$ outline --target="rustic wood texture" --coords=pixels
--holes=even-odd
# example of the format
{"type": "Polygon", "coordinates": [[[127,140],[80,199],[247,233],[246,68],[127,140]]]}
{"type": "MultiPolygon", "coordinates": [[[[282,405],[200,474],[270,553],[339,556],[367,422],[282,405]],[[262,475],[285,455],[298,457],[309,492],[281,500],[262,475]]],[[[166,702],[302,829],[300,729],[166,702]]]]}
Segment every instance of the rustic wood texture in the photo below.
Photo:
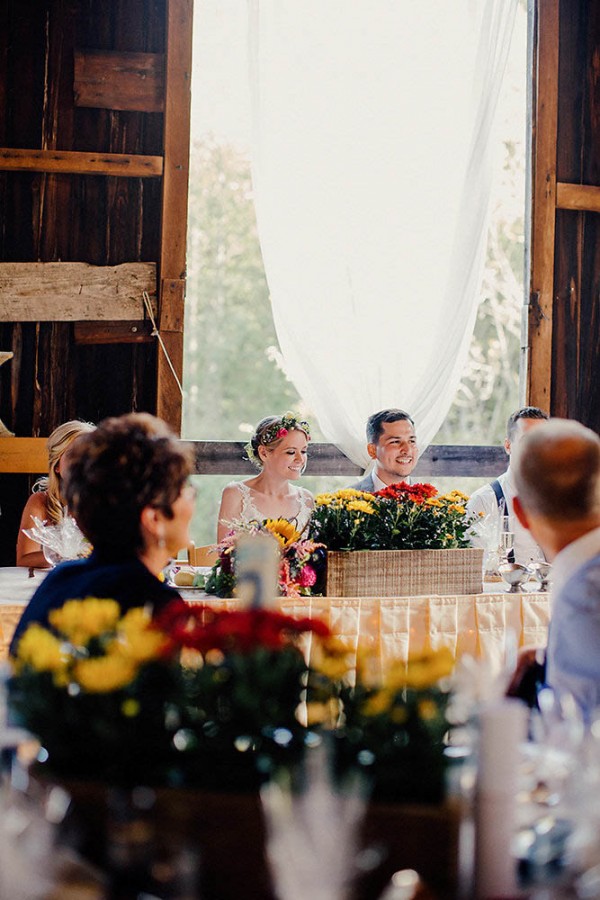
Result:
{"type": "MultiPolygon", "coordinates": [[[[504,448],[488,446],[431,445],[422,455],[414,472],[415,477],[462,477],[493,478],[506,469],[507,459],[504,448]]],[[[215,441],[185,441],[194,447],[196,462],[195,473],[207,475],[222,474],[232,475],[255,474],[255,468],[245,457],[244,443],[238,442],[215,441]]],[[[0,472],[39,473],[47,470],[47,457],[45,453],[45,438],[0,438],[0,472]]],[[[363,471],[332,444],[312,443],[306,475],[360,477],[363,471]]]]}
{"type": "Polygon", "coordinates": [[[1,437],[0,442],[0,473],[29,473],[40,474],[48,471],[48,455],[46,447],[46,438],[35,438],[1,437]]]}
{"type": "MultiPolygon", "coordinates": [[[[494,478],[506,469],[507,457],[503,447],[450,445],[431,445],[422,454],[414,471],[416,477],[441,477],[445,476],[462,477],[494,478]]],[[[256,468],[247,460],[243,442],[215,441],[190,441],[195,450],[196,470],[199,474],[220,474],[243,475],[256,474],[256,468]]],[[[361,477],[362,469],[346,457],[338,448],[331,444],[311,442],[306,475],[348,476],[349,480],[361,477]]]]}
{"type": "Polygon", "coordinates": [[[593,212],[600,213],[600,187],[596,186],[586,185],[568,184],[560,182],[556,184],[557,192],[557,208],[561,209],[593,212]]]}
{"type": "Polygon", "coordinates": [[[552,402],[550,377],[552,352],[553,280],[556,203],[556,145],[558,122],[558,104],[559,0],[538,0],[534,44],[534,90],[533,97],[534,133],[532,147],[532,179],[533,191],[531,229],[531,271],[528,328],[529,352],[527,367],[527,387],[528,403],[549,411],[552,402]]]}
{"type": "Polygon", "coordinates": [[[162,54],[105,51],[97,52],[87,50],[74,52],[74,97],[76,106],[121,110],[152,112],[161,112],[164,107],[164,58],[162,54]]]}
{"type": "Polygon", "coordinates": [[[13,149],[2,147],[0,151],[0,171],[22,171],[69,174],[108,175],[127,177],[161,177],[163,169],[163,157],[114,153],[88,153],[73,151],[13,149]]]}
{"type": "Polygon", "coordinates": [[[143,291],[147,291],[151,299],[156,297],[156,265],[151,263],[130,263],[112,267],[92,266],[86,263],[0,263],[0,321],[40,322],[44,321],[121,320],[144,319],[143,291]]]}
{"type": "MultiPolygon", "coordinates": [[[[56,263],[64,261],[111,268],[130,263],[160,264],[164,115],[156,112],[80,107],[74,102],[75,53],[150,54],[157,62],[166,49],[167,0],[112,0],[108,4],[88,0],[6,0],[0,6],[0,145],[5,155],[0,160],[0,263],[56,263]]],[[[108,313],[99,311],[91,322],[19,321],[0,323],[0,348],[15,353],[10,365],[0,368],[0,418],[19,436],[48,434],[61,422],[74,417],[92,421],[136,409],[156,412],[157,368],[156,338],[151,338],[141,305],[123,319],[98,321],[108,313]]],[[[32,484],[30,475],[1,475],[0,564],[14,563],[14,547],[20,514],[32,484]]]]}
{"type": "MultiPolygon", "coordinates": [[[[185,278],[189,163],[192,32],[190,26],[193,8],[192,0],[169,0],[168,7],[166,66],[166,97],[164,123],[164,162],[161,247],[161,289],[159,304],[161,334],[180,381],[182,381],[184,292],[182,283],[185,278]]],[[[157,406],[158,415],[165,419],[177,434],[181,430],[182,396],[165,355],[161,352],[158,357],[157,406]]]]}
{"type": "MultiPolygon", "coordinates": [[[[600,10],[596,4],[582,0],[572,3],[561,0],[559,21],[560,59],[558,78],[557,178],[559,183],[568,185],[567,196],[570,208],[558,209],[556,219],[556,253],[554,262],[553,291],[552,412],[556,415],[575,418],[600,432],[600,386],[598,376],[600,353],[599,287],[600,283],[600,223],[596,206],[600,189],[600,10]]],[[[556,199],[560,206],[565,190],[561,188],[556,199]]]]}
{"type": "Polygon", "coordinates": [[[105,322],[100,321],[82,322],[74,323],[74,339],[76,344],[85,344],[89,345],[104,344],[145,343],[154,342],[155,338],[152,333],[152,324],[148,321],[137,321],[105,322]]]}

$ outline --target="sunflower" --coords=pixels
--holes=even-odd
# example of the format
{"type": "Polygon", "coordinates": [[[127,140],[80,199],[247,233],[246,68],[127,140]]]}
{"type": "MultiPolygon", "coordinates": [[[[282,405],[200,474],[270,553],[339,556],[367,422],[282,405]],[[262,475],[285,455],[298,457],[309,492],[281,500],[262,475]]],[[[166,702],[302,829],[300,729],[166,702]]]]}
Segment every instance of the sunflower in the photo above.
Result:
{"type": "Polygon", "coordinates": [[[301,535],[290,521],[284,518],[268,519],[264,522],[264,526],[278,541],[283,549],[300,540],[301,535]]]}

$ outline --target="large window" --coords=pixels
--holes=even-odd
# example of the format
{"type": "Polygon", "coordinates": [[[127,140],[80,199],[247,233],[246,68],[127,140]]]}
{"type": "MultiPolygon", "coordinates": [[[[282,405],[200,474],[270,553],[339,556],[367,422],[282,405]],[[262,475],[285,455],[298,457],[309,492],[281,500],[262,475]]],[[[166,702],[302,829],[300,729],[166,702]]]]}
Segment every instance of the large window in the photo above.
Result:
{"type": "MultiPolygon", "coordinates": [[[[199,0],[195,5],[194,73],[192,91],[192,133],[184,374],[184,437],[196,439],[245,440],[260,417],[294,408],[312,417],[285,372],[274,329],[255,220],[250,169],[250,104],[247,80],[247,6],[245,0],[199,0]]],[[[452,407],[435,443],[500,443],[506,418],[519,402],[519,338],[523,295],[526,49],[526,13],[524,4],[519,8],[497,122],[496,172],[486,268],[476,326],[468,363],[452,407]]],[[[199,544],[213,541],[220,493],[229,476],[199,478],[200,494],[194,537],[199,544]]],[[[334,486],[331,478],[306,485],[314,490],[334,486]]],[[[313,418],[315,438],[323,439],[313,418]]]]}

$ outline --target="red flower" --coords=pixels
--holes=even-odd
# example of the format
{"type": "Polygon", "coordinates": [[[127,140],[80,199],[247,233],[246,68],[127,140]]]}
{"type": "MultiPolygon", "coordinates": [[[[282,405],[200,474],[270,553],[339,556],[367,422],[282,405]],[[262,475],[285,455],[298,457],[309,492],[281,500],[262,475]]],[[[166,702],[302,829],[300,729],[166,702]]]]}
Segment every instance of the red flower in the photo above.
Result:
{"type": "Polygon", "coordinates": [[[432,485],[428,483],[419,483],[412,485],[404,481],[389,485],[385,488],[379,491],[375,492],[375,496],[391,499],[401,502],[411,502],[417,504],[421,504],[427,499],[434,496],[438,493],[437,489],[432,485]]]}
{"type": "Polygon", "coordinates": [[[277,650],[295,646],[295,639],[308,630],[320,636],[329,636],[330,629],[319,620],[303,619],[298,620],[275,611],[263,609],[218,612],[206,606],[190,606],[181,600],[173,600],[157,617],[156,622],[168,635],[176,646],[193,648],[202,653],[217,649],[225,653],[230,652],[248,653],[260,647],[277,650]]]}

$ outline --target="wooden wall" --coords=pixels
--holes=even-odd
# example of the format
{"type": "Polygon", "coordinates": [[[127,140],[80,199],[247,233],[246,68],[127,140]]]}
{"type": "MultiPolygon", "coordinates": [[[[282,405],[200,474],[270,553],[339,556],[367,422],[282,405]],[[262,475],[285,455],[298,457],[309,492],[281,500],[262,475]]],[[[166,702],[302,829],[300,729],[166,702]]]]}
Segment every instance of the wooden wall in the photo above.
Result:
{"type": "MultiPolygon", "coordinates": [[[[0,351],[14,354],[0,369],[0,421],[19,437],[46,436],[60,423],[73,417],[92,421],[131,410],[158,412],[179,430],[182,403],[177,384],[158,349],[141,293],[147,291],[155,319],[180,377],[182,364],[192,25],[192,0],[4,0],[0,6],[0,351]]],[[[29,486],[26,476],[0,476],[0,565],[14,549],[16,510],[22,508],[29,486]]]]}
{"type": "Polygon", "coordinates": [[[576,418],[600,433],[600,5],[592,0],[538,0],[534,28],[533,179],[531,296],[529,314],[530,365],[529,370],[529,401],[549,409],[553,415],[576,418]]]}

